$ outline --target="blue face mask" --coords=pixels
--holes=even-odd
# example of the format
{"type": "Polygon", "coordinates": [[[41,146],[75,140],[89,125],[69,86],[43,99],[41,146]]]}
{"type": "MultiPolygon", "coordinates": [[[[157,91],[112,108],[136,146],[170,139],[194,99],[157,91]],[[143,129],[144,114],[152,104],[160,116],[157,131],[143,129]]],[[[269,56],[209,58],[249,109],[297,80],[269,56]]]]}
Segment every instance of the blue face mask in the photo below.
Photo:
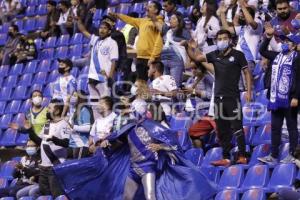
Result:
{"type": "Polygon", "coordinates": [[[37,151],[36,148],[37,147],[27,147],[26,149],[26,153],[30,156],[34,155],[37,151]]]}
{"type": "Polygon", "coordinates": [[[229,41],[217,41],[217,46],[218,50],[222,51],[228,48],[229,46],[229,41]]]}
{"type": "Polygon", "coordinates": [[[281,45],[282,53],[284,53],[284,54],[288,52],[289,52],[289,45],[286,43],[282,43],[281,45]]]}

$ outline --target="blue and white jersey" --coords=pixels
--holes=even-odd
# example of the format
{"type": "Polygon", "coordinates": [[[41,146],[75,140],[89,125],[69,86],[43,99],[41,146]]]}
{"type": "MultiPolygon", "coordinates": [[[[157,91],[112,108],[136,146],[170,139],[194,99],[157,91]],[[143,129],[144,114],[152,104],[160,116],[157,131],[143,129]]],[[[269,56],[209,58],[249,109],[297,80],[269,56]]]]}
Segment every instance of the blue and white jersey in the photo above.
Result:
{"type": "Polygon", "coordinates": [[[62,99],[65,103],[68,96],[72,96],[76,90],[77,84],[76,85],[76,80],[73,75],[70,75],[66,76],[59,76],[56,80],[56,81],[52,83],[52,98],[55,99],[62,99]]]}

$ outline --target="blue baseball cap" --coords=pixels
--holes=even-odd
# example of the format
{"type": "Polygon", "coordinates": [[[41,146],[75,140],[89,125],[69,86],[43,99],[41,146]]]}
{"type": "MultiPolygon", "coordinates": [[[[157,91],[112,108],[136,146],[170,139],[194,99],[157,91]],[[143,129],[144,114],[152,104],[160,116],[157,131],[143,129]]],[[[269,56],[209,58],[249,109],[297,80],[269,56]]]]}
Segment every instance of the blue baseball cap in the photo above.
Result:
{"type": "Polygon", "coordinates": [[[299,43],[300,45],[300,33],[291,33],[287,35],[283,35],[283,34],[279,36],[281,40],[287,39],[294,43],[298,45],[299,43]]]}

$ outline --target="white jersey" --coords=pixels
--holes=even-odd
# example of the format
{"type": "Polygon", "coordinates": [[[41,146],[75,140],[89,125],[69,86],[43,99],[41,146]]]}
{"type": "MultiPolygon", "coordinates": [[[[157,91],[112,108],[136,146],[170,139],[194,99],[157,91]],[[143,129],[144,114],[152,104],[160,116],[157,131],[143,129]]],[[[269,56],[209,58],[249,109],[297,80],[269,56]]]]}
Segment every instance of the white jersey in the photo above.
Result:
{"type": "Polygon", "coordinates": [[[59,76],[56,80],[56,81],[52,83],[53,93],[52,98],[55,99],[62,99],[64,102],[65,104],[67,96],[72,96],[73,94],[76,90],[76,79],[71,75],[67,76],[59,76]]]}
{"type": "Polygon", "coordinates": [[[96,80],[100,80],[99,77],[100,73],[99,75],[96,70],[94,60],[94,56],[97,56],[97,59],[99,62],[101,70],[100,71],[104,70],[105,71],[107,75],[109,75],[111,70],[112,61],[117,61],[119,57],[118,46],[115,40],[114,40],[110,37],[104,38],[106,39],[100,40],[99,36],[92,35],[90,40],[91,52],[90,65],[88,74],[88,78],[96,80]]]}
{"type": "Polygon", "coordinates": [[[57,122],[52,122],[50,123],[48,131],[46,129],[48,123],[47,122],[41,132],[40,136],[42,140],[41,147],[41,159],[42,161],[41,165],[45,167],[49,167],[54,165],[53,164],[51,160],[48,156],[51,152],[59,159],[60,163],[64,162],[67,157],[67,148],[55,145],[52,141],[47,141],[47,139],[51,138],[54,136],[58,138],[59,139],[69,139],[70,137],[71,131],[72,131],[68,124],[65,120],[61,120],[57,122]]]}
{"type": "Polygon", "coordinates": [[[90,133],[90,135],[93,139],[94,144],[100,140],[104,139],[108,136],[109,136],[113,128],[113,124],[114,120],[117,116],[116,113],[112,112],[111,114],[104,118],[100,118],[96,119],[92,127],[90,133]]]}
{"type": "MultiPolygon", "coordinates": [[[[177,90],[177,86],[175,80],[172,76],[168,75],[163,75],[153,80],[152,84],[152,88],[162,92],[170,92],[176,90],[177,90]]],[[[167,104],[169,103],[161,103],[161,105],[166,115],[171,115],[171,109],[170,105],[167,104]]]]}

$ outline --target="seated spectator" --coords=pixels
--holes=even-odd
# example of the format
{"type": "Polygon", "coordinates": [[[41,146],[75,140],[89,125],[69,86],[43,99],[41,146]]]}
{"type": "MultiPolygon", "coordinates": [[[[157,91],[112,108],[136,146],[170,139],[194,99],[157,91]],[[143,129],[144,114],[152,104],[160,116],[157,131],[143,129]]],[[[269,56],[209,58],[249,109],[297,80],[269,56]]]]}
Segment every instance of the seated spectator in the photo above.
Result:
{"type": "Polygon", "coordinates": [[[117,116],[117,115],[113,110],[113,105],[114,107],[113,101],[111,97],[105,97],[101,98],[97,106],[97,110],[93,111],[99,113],[101,117],[102,118],[97,118],[94,123],[90,132],[89,147],[91,153],[94,153],[98,147],[100,147],[101,142],[102,142],[112,133],[114,120],[117,116]]]}
{"type": "Polygon", "coordinates": [[[20,13],[23,9],[21,4],[19,0],[2,0],[0,4],[0,20],[2,24],[6,22],[8,22],[13,19],[14,19],[16,15],[20,13]]]}
{"type": "Polygon", "coordinates": [[[167,26],[171,26],[170,25],[171,16],[177,12],[178,12],[176,5],[177,0],[163,0],[163,5],[162,3],[163,11],[162,9],[161,14],[164,18],[164,22],[167,26]]]}
{"type": "Polygon", "coordinates": [[[68,34],[72,34],[73,30],[73,18],[72,13],[71,6],[69,1],[61,1],[59,4],[60,17],[59,18],[58,22],[56,23],[59,27],[60,31],[62,35],[68,34]]]}
{"type": "Polygon", "coordinates": [[[10,64],[20,63],[25,63],[32,60],[37,58],[37,50],[35,44],[33,40],[28,38],[25,36],[21,36],[20,39],[20,41],[15,50],[12,52],[10,64]]]}
{"type": "Polygon", "coordinates": [[[94,123],[93,112],[91,108],[88,104],[88,96],[85,92],[81,91],[77,94],[77,100],[75,106],[75,110],[73,116],[70,121],[70,126],[72,129],[72,134],[71,134],[69,146],[71,150],[73,159],[78,159],[89,156],[89,135],[92,124],[94,123]]]}
{"type": "Polygon", "coordinates": [[[8,32],[8,36],[9,36],[2,54],[2,65],[10,65],[10,62],[13,51],[15,50],[20,42],[20,38],[19,29],[17,25],[11,25],[9,28],[8,32]]]}
{"type": "Polygon", "coordinates": [[[40,36],[44,39],[48,38],[49,37],[58,36],[59,34],[59,28],[57,25],[57,23],[60,17],[59,11],[56,8],[56,2],[54,1],[48,1],[47,4],[47,18],[46,25],[43,31],[41,33],[40,31],[40,36]]]}
{"type": "Polygon", "coordinates": [[[59,99],[63,100],[64,104],[63,116],[67,116],[65,115],[70,114],[74,111],[70,108],[70,104],[71,98],[76,90],[76,80],[72,74],[70,73],[72,69],[73,65],[72,61],[68,59],[59,59],[59,66],[58,71],[60,75],[56,80],[56,81],[51,84],[53,93],[52,98],[55,99],[59,99]]]}
{"type": "Polygon", "coordinates": [[[38,192],[38,177],[39,173],[38,164],[40,160],[39,155],[37,152],[37,148],[34,142],[30,141],[29,140],[27,144],[26,151],[27,155],[21,158],[21,162],[16,165],[14,175],[13,173],[14,178],[17,178],[17,181],[15,185],[7,188],[1,189],[0,190],[0,197],[10,196],[15,197],[18,199],[24,196],[32,195],[35,196],[38,192]]]}
{"type": "Polygon", "coordinates": [[[13,129],[18,130],[23,133],[23,128],[27,129],[31,127],[32,127],[33,131],[29,136],[29,137],[34,143],[38,144],[39,140],[39,135],[47,121],[47,117],[46,115],[48,110],[47,107],[42,106],[43,95],[41,91],[37,90],[36,90],[31,93],[32,108],[31,106],[30,110],[26,113],[25,117],[26,121],[25,122],[24,127],[19,127],[16,123],[12,123],[8,126],[13,129]]]}

